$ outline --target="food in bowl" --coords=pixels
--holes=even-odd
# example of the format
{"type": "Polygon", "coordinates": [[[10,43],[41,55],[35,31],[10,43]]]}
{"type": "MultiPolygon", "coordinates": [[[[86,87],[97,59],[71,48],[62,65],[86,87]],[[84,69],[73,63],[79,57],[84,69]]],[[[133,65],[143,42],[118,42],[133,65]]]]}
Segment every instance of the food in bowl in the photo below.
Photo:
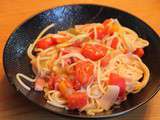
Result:
{"type": "Polygon", "coordinates": [[[127,99],[127,95],[130,93],[136,93],[141,91],[146,85],[149,79],[150,73],[148,67],[142,62],[141,58],[144,54],[144,50],[143,48],[149,45],[149,42],[139,37],[136,32],[128,28],[121,25],[117,19],[110,18],[101,23],[90,23],[82,25],[75,25],[75,27],[63,31],[59,31],[55,34],[51,33],[46,35],[43,34],[55,25],[53,24],[48,26],[40,33],[36,39],[28,48],[27,52],[28,56],[31,60],[32,68],[35,74],[35,78],[33,79],[21,73],[17,73],[16,77],[20,84],[27,90],[31,90],[31,87],[27,86],[23,81],[22,78],[31,82],[35,83],[34,89],[37,91],[43,91],[45,97],[48,104],[58,107],[66,109],[73,110],[78,109],[80,112],[85,111],[89,115],[94,115],[101,112],[110,110],[113,105],[118,105],[127,99]]]}

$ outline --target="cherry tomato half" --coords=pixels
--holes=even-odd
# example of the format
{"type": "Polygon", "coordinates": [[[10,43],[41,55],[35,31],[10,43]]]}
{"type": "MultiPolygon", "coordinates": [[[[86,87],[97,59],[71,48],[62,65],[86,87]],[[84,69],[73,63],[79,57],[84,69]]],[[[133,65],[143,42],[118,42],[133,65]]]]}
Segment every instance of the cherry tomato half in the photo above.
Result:
{"type": "Polygon", "coordinates": [[[143,48],[137,48],[134,52],[134,54],[140,57],[142,57],[144,55],[144,51],[143,48]]]}
{"type": "Polygon", "coordinates": [[[119,95],[120,98],[124,98],[125,94],[125,92],[126,86],[125,81],[120,75],[113,73],[111,73],[109,77],[109,79],[108,84],[111,85],[115,85],[119,86],[120,90],[119,95]]]}
{"type": "Polygon", "coordinates": [[[76,92],[72,94],[73,95],[68,96],[67,100],[68,104],[68,108],[73,110],[74,109],[79,109],[83,107],[87,104],[88,97],[87,97],[86,93],[82,92],[76,92]]]}
{"type": "Polygon", "coordinates": [[[97,44],[85,44],[82,48],[81,52],[83,56],[84,56],[94,61],[96,61],[105,56],[106,52],[107,52],[107,48],[104,47],[104,46],[97,44]]]}
{"type": "Polygon", "coordinates": [[[91,79],[92,74],[93,76],[94,69],[94,65],[91,63],[86,61],[83,61],[79,62],[79,63],[75,65],[75,80],[77,80],[77,85],[79,82],[81,86],[86,86],[88,83],[89,85],[89,83],[91,79]]]}
{"type": "Polygon", "coordinates": [[[57,42],[55,38],[48,37],[50,38],[43,38],[38,41],[36,45],[37,48],[46,49],[52,46],[57,44],[57,42]]]}

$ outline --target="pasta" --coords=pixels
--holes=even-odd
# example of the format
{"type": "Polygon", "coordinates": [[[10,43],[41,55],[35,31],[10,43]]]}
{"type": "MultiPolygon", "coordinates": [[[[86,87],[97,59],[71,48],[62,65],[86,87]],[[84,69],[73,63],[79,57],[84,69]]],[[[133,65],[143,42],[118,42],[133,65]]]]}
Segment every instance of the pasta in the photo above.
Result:
{"type": "Polygon", "coordinates": [[[32,68],[36,76],[34,79],[30,78],[25,75],[21,73],[17,73],[16,77],[18,81],[28,91],[32,89],[23,82],[22,78],[30,82],[35,83],[35,90],[44,92],[44,96],[48,104],[57,107],[74,110],[75,109],[79,110],[80,112],[85,111],[89,115],[95,115],[102,112],[111,110],[113,105],[118,104],[126,100],[129,93],[136,93],[141,91],[147,84],[149,79],[150,73],[148,68],[141,59],[144,53],[143,48],[149,45],[149,42],[139,37],[136,32],[128,28],[123,26],[119,23],[117,19],[110,18],[106,20],[102,23],[94,23],[82,25],[77,25],[73,28],[64,31],[60,31],[55,34],[51,34],[43,35],[52,27],[54,27],[54,24],[47,26],[39,35],[36,39],[29,47],[27,51],[28,56],[31,60],[32,68]]]}

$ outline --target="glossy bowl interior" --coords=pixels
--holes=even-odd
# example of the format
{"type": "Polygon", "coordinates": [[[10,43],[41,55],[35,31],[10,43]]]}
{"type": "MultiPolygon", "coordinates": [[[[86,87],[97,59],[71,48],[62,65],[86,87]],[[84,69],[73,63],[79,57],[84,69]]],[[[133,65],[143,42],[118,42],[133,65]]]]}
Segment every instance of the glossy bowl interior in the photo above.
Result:
{"type": "Polygon", "coordinates": [[[68,5],[55,8],[42,12],[29,19],[19,26],[10,36],[6,44],[4,51],[4,58],[3,56],[4,64],[4,68],[9,81],[26,97],[33,102],[42,107],[55,113],[68,116],[84,118],[90,118],[111,117],[123,114],[136,108],[140,106],[146,102],[156,94],[159,89],[160,85],[160,70],[159,72],[160,64],[160,40],[158,35],[146,24],[142,21],[136,17],[123,11],[117,9],[98,5],[81,4],[77,5],[68,5]],[[60,30],[64,30],[78,24],[83,24],[95,22],[101,22],[108,18],[117,18],[121,24],[134,30],[138,33],[139,36],[149,41],[150,43],[149,47],[145,48],[145,55],[143,58],[144,63],[149,67],[151,73],[149,82],[143,90],[137,94],[132,94],[128,95],[128,99],[120,105],[120,108],[112,108],[112,114],[105,112],[98,114],[95,116],[89,116],[84,113],[80,113],[76,111],[69,111],[52,106],[48,105],[43,97],[43,94],[39,92],[33,90],[29,92],[24,89],[15,79],[16,73],[23,73],[31,77],[34,77],[31,67],[30,61],[26,53],[28,47],[34,40],[41,31],[44,28],[51,23],[55,23],[55,27],[49,30],[48,32],[55,33],[60,30]]]}

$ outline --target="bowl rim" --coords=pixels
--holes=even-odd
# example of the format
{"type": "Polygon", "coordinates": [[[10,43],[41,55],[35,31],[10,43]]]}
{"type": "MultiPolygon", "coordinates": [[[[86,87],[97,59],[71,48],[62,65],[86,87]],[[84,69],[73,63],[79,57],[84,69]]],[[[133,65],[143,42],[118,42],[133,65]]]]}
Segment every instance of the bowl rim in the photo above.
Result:
{"type": "MultiPolygon", "coordinates": [[[[6,58],[6,54],[5,54],[11,38],[14,33],[24,24],[26,23],[33,18],[45,12],[59,8],[63,7],[72,6],[79,6],[77,5],[84,6],[90,6],[103,7],[104,9],[107,8],[117,11],[118,11],[133,17],[137,19],[146,26],[150,29],[152,30],[152,32],[160,38],[156,31],[150,26],[145,22],[136,16],[131,13],[128,12],[111,6],[99,4],[83,3],[79,3],[75,4],[69,4],[56,6],[54,7],[50,7],[49,9],[45,8],[34,14],[30,16],[26,19],[23,20],[20,24],[16,26],[12,32],[10,34],[4,46],[6,46],[3,49],[3,68],[8,81],[9,81],[14,88],[16,88],[15,84],[12,84],[11,80],[8,74],[6,58]]],[[[103,115],[88,116],[90,115],[83,116],[71,114],[58,112],[52,110],[47,108],[40,104],[32,100],[28,97],[24,95],[21,91],[16,91],[25,97],[28,100],[32,103],[33,103],[46,110],[55,114],[64,116],[65,117],[81,118],[90,119],[105,118],[109,118],[116,117],[122,115],[123,115],[138,108],[146,103],[157,94],[157,93],[160,89],[160,85],[159,87],[157,87],[153,94],[150,96],[145,100],[131,108],[118,113],[103,115]]]]}

